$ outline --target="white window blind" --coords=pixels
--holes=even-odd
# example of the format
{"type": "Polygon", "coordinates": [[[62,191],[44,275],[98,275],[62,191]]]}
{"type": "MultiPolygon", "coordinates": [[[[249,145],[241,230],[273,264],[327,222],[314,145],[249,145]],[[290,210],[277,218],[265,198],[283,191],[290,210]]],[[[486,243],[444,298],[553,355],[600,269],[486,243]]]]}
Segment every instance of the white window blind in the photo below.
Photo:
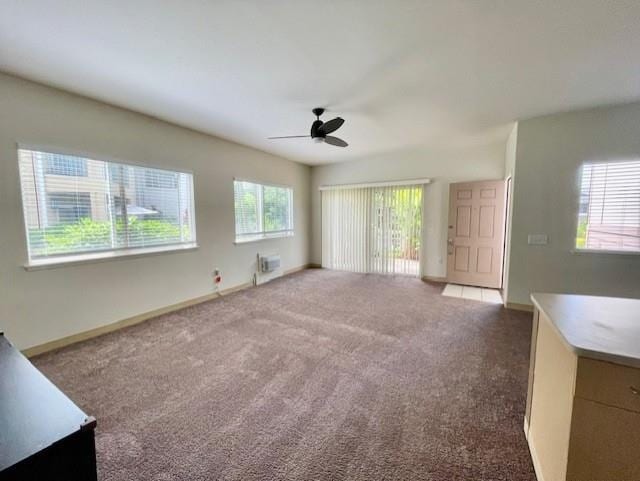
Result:
{"type": "Polygon", "coordinates": [[[293,190],[288,187],[258,184],[251,182],[236,180],[234,184],[234,194],[236,242],[248,241],[265,238],[287,236],[293,235],[293,190]]]}
{"type": "Polygon", "coordinates": [[[366,273],[398,274],[416,276],[420,274],[420,258],[422,223],[422,185],[392,186],[346,189],[322,190],[322,265],[326,268],[366,273]]]}
{"type": "Polygon", "coordinates": [[[192,244],[196,241],[193,200],[193,178],[192,174],[102,161],[83,157],[23,149],[19,149],[19,164],[29,257],[33,260],[84,254],[162,246],[175,246],[192,244]]]}
{"type": "Polygon", "coordinates": [[[576,243],[576,248],[590,250],[623,251],[640,252],[640,160],[631,161],[588,163],[583,166],[576,243]]]}

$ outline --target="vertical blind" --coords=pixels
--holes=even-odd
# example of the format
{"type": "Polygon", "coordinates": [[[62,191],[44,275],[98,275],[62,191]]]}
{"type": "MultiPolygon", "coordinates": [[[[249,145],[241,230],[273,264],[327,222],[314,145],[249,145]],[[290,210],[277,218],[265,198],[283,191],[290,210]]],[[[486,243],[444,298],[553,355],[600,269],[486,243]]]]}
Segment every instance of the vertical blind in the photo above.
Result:
{"type": "Polygon", "coordinates": [[[234,184],[234,194],[236,241],[241,242],[261,238],[293,235],[293,189],[286,187],[260,184],[251,182],[236,180],[234,184]]]}
{"type": "Polygon", "coordinates": [[[628,161],[604,162],[583,164],[576,245],[577,249],[624,251],[640,251],[640,160],[628,161]]]}
{"type": "Polygon", "coordinates": [[[322,265],[326,268],[366,273],[398,274],[419,276],[422,223],[422,185],[414,185],[326,190],[322,190],[322,265]]]}
{"type": "Polygon", "coordinates": [[[195,243],[195,232],[193,198],[193,176],[187,173],[109,162],[82,157],[19,148],[19,164],[24,214],[30,259],[155,246],[195,243]]]}

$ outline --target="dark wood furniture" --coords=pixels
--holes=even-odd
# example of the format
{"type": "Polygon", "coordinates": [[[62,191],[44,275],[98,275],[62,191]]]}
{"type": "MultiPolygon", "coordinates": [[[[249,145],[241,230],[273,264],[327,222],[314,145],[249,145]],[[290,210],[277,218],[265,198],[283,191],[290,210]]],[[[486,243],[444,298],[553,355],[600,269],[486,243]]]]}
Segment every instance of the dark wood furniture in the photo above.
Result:
{"type": "Polygon", "coordinates": [[[87,415],[79,408],[39,371],[0,332],[0,481],[93,481],[97,479],[94,435],[95,419],[87,415]]]}

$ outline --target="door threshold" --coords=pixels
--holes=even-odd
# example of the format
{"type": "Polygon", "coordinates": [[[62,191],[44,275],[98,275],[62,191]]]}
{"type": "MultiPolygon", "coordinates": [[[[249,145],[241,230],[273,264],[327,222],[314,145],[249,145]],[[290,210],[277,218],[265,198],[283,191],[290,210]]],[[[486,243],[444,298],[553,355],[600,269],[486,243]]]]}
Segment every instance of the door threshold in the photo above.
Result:
{"type": "Polygon", "coordinates": [[[442,292],[442,296],[473,300],[487,303],[498,304],[504,304],[499,290],[481,287],[470,286],[448,283],[444,288],[442,292]]]}

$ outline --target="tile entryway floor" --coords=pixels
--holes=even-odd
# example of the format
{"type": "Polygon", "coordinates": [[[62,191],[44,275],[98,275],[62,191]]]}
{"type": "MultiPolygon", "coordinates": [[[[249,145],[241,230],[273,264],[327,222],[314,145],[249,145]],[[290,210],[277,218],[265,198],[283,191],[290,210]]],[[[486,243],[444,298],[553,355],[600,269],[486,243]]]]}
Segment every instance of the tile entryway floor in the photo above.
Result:
{"type": "Polygon", "coordinates": [[[445,296],[469,299],[489,303],[502,304],[503,302],[500,292],[494,289],[483,288],[470,286],[466,286],[454,284],[447,284],[442,293],[445,296]]]}

